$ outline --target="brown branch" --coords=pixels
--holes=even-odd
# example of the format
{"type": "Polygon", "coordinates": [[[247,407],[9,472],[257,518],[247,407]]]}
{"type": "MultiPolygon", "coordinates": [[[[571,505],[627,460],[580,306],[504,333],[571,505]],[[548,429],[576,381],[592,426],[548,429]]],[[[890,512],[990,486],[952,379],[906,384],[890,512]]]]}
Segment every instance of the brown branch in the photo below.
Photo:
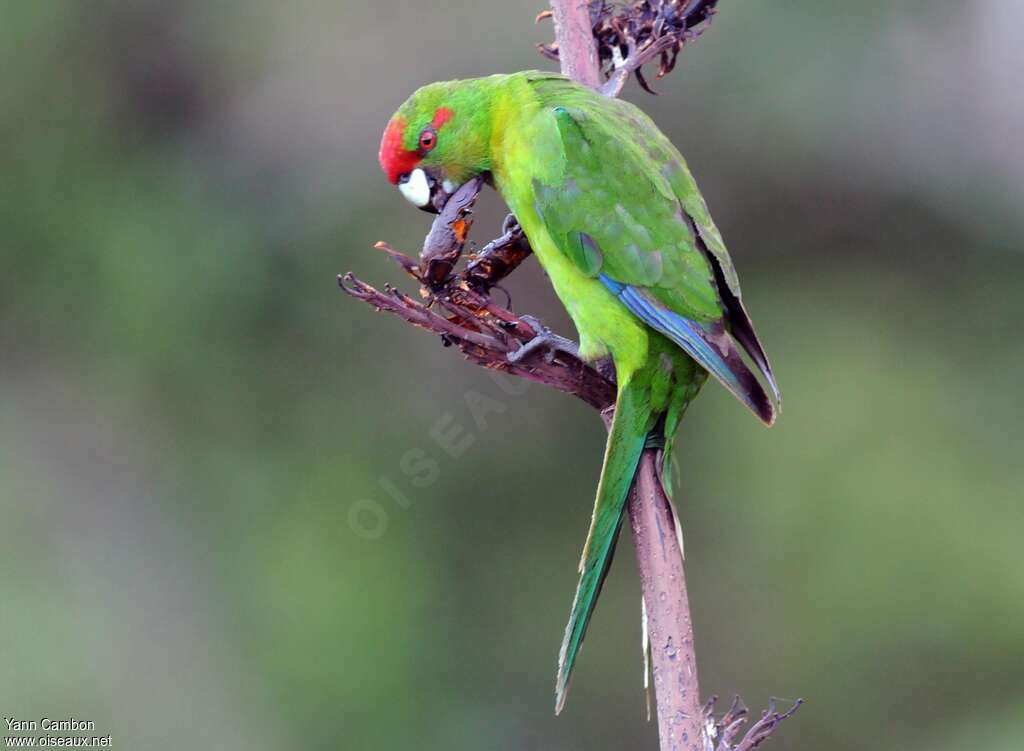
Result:
{"type": "Polygon", "coordinates": [[[596,89],[600,87],[602,81],[596,41],[593,33],[588,0],[553,0],[551,4],[557,43],[557,54],[562,72],[574,81],[596,89]]]}
{"type": "Polygon", "coordinates": [[[682,553],[677,532],[675,514],[665,493],[659,475],[660,451],[648,448],[643,454],[628,507],[644,599],[660,737],[662,750],[704,751],[705,720],[700,699],[693,631],[682,553]]]}
{"type": "Polygon", "coordinates": [[[509,214],[504,221],[503,235],[488,244],[470,261],[462,275],[468,285],[472,288],[486,293],[522,263],[533,252],[521,228],[513,215],[509,214]]]}
{"type": "MultiPolygon", "coordinates": [[[[514,364],[508,361],[508,354],[538,334],[530,324],[471,287],[460,277],[450,279],[445,287],[429,295],[428,304],[423,304],[387,284],[382,292],[349,273],[338,277],[339,287],[348,294],[370,304],[378,310],[392,313],[412,324],[440,336],[444,345],[457,347],[467,359],[476,364],[547,385],[579,398],[599,411],[606,409],[616,401],[614,380],[574,356],[560,352],[552,359],[536,358],[514,364]],[[446,315],[435,312],[434,307],[442,308],[446,315]]],[[[416,261],[383,243],[378,243],[376,247],[383,251],[407,273],[427,288],[427,280],[416,261]]]]}

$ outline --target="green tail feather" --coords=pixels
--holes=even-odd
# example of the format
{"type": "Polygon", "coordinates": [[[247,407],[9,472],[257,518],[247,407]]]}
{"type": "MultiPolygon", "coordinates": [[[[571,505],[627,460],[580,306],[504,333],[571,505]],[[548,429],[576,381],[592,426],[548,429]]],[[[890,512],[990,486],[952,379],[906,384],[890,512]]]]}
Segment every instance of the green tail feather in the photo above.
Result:
{"type": "Polygon", "coordinates": [[[611,561],[622,520],[626,501],[651,426],[651,409],[648,386],[640,381],[620,384],[616,409],[609,435],[592,521],[580,565],[581,574],[560,654],[556,693],[556,714],[564,707],[572,671],[588,625],[611,561]]]}

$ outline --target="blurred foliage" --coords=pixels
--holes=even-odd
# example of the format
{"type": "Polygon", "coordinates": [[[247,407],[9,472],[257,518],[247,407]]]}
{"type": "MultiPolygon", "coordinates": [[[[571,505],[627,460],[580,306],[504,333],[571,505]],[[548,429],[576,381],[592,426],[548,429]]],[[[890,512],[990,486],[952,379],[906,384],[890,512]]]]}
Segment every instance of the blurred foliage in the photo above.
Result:
{"type": "MultiPolygon", "coordinates": [[[[333,276],[350,268],[381,282],[396,276],[369,244],[381,238],[414,252],[429,223],[381,179],[374,159],[381,126],[409,91],[430,80],[547,65],[532,49],[550,30],[531,26],[539,2],[212,3],[9,3],[0,26],[0,227],[0,661],[3,716],[91,718],[122,748],[595,749],[655,746],[656,729],[642,719],[637,581],[627,543],[606,588],[564,717],[552,717],[553,669],[600,461],[603,430],[586,408],[560,395],[494,380],[415,331],[342,297],[333,276]],[[464,399],[472,391],[500,401],[503,411],[476,425],[464,399]],[[431,434],[455,425],[472,439],[455,458],[431,434]]],[[[743,275],[749,305],[778,370],[787,400],[779,426],[763,431],[722,390],[709,386],[679,436],[688,564],[705,692],[740,693],[756,708],[771,694],[810,700],[775,743],[790,749],[1019,749],[1024,738],[1024,465],[1020,464],[1024,253],[1024,91],[1019,84],[1024,9],[1015,2],[793,2],[728,4],[654,99],[629,90],[688,156],[743,275]]],[[[567,331],[569,325],[533,262],[510,283],[515,303],[567,331]]],[[[497,229],[502,207],[492,196],[477,227],[479,241],[497,229]]]]}

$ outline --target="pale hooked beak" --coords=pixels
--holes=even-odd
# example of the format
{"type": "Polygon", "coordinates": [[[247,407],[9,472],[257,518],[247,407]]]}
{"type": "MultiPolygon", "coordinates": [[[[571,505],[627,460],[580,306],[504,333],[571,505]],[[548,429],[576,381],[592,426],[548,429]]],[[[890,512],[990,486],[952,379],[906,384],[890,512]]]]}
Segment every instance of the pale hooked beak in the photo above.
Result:
{"type": "Polygon", "coordinates": [[[441,181],[420,166],[410,172],[400,176],[398,184],[399,190],[406,199],[415,206],[430,213],[440,213],[451,194],[455,192],[458,187],[448,180],[441,181]]]}

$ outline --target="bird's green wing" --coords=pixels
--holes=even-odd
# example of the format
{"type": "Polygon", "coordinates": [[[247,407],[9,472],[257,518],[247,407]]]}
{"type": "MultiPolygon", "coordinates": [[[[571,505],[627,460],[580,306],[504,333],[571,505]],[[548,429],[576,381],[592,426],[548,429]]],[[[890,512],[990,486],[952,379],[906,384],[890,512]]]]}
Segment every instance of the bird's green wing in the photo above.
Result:
{"type": "Polygon", "coordinates": [[[696,242],[711,262],[715,275],[716,285],[725,310],[730,332],[754,361],[769,384],[777,403],[781,408],[781,394],[767,356],[753,326],[752,321],[743,304],[739,279],[721,235],[711,216],[703,197],[686,163],[663,135],[655,147],[657,156],[664,158],[666,166],[663,172],[669,181],[683,209],[694,225],[696,242]]]}
{"type": "Polygon", "coordinates": [[[543,120],[534,127],[538,137],[558,142],[543,144],[545,152],[559,154],[562,161],[555,178],[536,179],[533,185],[536,208],[555,242],[580,270],[604,284],[640,319],[669,338],[700,363],[766,423],[774,421],[776,408],[740,355],[730,332],[734,335],[775,390],[774,378],[740,301],[738,280],[725,248],[682,157],[646,116],[633,106],[558,81],[551,84],[561,86],[556,103],[537,116],[543,120]]]}
{"type": "Polygon", "coordinates": [[[697,246],[690,223],[661,167],[650,155],[651,142],[645,140],[646,132],[627,129],[615,100],[608,100],[610,111],[592,114],[581,108],[554,107],[540,116],[550,118],[549,127],[537,130],[559,140],[564,168],[559,180],[549,183],[534,181],[535,204],[551,235],[577,266],[590,276],[606,275],[622,283],[645,288],[672,310],[697,320],[710,321],[721,319],[722,310],[709,260],[697,246]]]}

